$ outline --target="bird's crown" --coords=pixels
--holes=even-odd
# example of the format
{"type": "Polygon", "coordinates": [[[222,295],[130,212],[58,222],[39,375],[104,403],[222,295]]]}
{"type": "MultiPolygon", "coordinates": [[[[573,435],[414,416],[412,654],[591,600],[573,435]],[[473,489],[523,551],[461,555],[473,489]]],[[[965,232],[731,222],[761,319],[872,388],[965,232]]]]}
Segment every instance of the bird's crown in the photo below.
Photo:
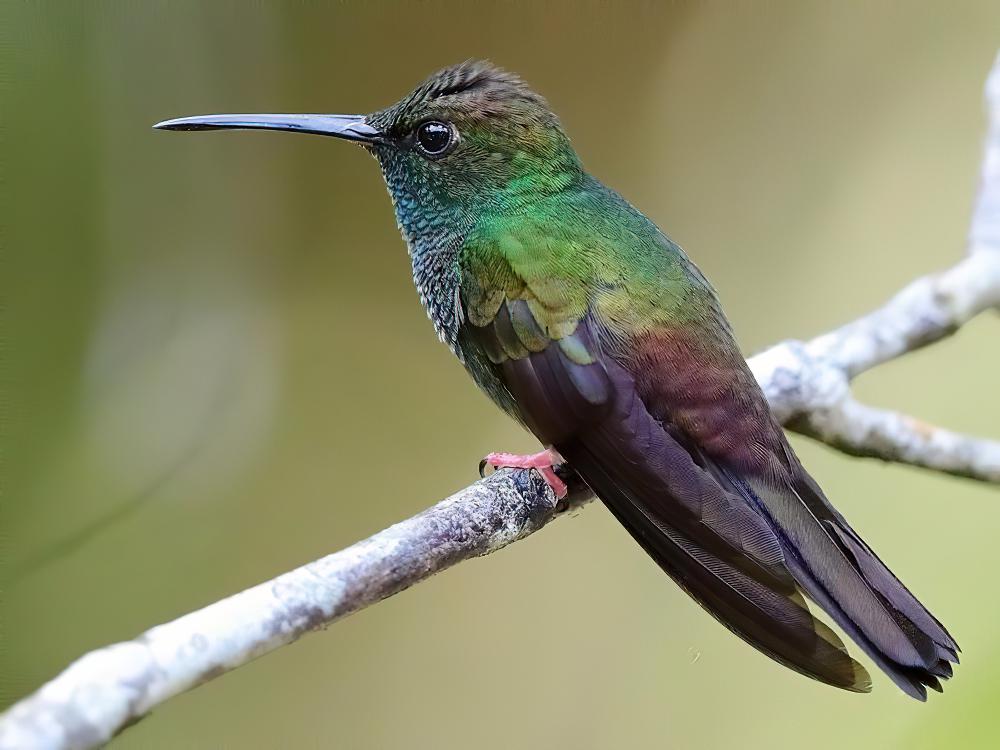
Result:
{"type": "Polygon", "coordinates": [[[520,206],[572,184],[582,173],[581,166],[559,122],[544,99],[518,77],[485,61],[466,61],[432,75],[394,105],[367,116],[366,121],[382,134],[382,140],[372,148],[382,163],[393,196],[433,193],[438,204],[481,207],[520,206]]]}
{"type": "Polygon", "coordinates": [[[469,60],[434,73],[397,103],[369,117],[369,121],[387,132],[399,133],[414,125],[415,121],[433,116],[446,116],[468,123],[505,119],[512,119],[524,125],[545,125],[558,127],[558,121],[543,97],[531,89],[521,78],[486,61],[469,60]]]}

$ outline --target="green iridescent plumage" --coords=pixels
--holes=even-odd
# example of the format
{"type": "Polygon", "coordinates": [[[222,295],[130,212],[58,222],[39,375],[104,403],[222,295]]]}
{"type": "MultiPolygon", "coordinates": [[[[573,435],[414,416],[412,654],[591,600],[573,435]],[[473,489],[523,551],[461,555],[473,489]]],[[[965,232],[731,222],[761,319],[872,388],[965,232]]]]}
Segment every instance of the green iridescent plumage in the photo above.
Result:
{"type": "Polygon", "coordinates": [[[568,461],[654,560],[717,620],[773,659],[810,677],[851,691],[867,691],[870,684],[865,669],[850,657],[837,634],[811,615],[805,597],[817,604],[907,693],[920,699],[951,675],[958,649],[954,640],[847,524],[798,461],[745,362],[711,286],[683,252],[640,212],[585,172],[559,122],[544,100],[516,77],[484,63],[464,63],[436,74],[394,106],[368,116],[229,115],[187,118],[162,124],[175,129],[242,127],[297,130],[359,141],[379,160],[412,261],[415,284],[438,333],[490,397],[568,461]]]}

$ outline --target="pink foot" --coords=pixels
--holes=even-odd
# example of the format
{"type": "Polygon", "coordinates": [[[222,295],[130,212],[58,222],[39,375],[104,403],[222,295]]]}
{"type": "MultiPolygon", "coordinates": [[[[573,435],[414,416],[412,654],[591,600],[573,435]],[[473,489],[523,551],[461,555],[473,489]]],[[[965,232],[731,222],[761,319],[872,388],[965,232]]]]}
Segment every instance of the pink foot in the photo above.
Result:
{"type": "Polygon", "coordinates": [[[480,464],[480,471],[487,465],[497,468],[520,468],[537,470],[559,500],[563,498],[568,494],[568,487],[555,473],[553,466],[564,462],[563,458],[554,450],[550,448],[536,454],[524,455],[496,452],[488,454],[480,464]]]}

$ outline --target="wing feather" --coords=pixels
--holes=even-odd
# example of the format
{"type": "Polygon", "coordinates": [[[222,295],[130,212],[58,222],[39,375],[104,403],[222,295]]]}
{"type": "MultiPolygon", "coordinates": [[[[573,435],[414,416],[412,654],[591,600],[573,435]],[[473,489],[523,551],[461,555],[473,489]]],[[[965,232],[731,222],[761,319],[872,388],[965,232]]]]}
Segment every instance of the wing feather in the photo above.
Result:
{"type": "Polygon", "coordinates": [[[571,335],[538,348],[539,327],[510,325],[530,312],[522,299],[503,302],[493,324],[474,330],[487,351],[504,353],[494,363],[521,410],[523,419],[539,437],[561,452],[638,542],[669,575],[719,622],[776,661],[823,682],[854,691],[869,690],[870,680],[863,667],[851,658],[835,633],[812,616],[784,562],[782,547],[766,522],[739,497],[729,492],[650,414],[636,391],[634,377],[604,355],[590,318],[583,319],[571,335]]]}

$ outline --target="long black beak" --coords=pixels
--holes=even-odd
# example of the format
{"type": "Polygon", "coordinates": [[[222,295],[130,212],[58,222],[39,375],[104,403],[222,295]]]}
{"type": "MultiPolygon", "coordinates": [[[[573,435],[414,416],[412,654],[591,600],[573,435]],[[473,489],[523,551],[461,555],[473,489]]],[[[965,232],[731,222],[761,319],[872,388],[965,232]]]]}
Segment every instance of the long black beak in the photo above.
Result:
{"type": "Polygon", "coordinates": [[[168,120],[157,123],[153,127],[158,129],[190,131],[198,130],[241,129],[257,129],[290,131],[334,137],[361,143],[375,143],[383,140],[383,133],[366,123],[365,115],[297,114],[219,114],[187,117],[168,120]]]}

